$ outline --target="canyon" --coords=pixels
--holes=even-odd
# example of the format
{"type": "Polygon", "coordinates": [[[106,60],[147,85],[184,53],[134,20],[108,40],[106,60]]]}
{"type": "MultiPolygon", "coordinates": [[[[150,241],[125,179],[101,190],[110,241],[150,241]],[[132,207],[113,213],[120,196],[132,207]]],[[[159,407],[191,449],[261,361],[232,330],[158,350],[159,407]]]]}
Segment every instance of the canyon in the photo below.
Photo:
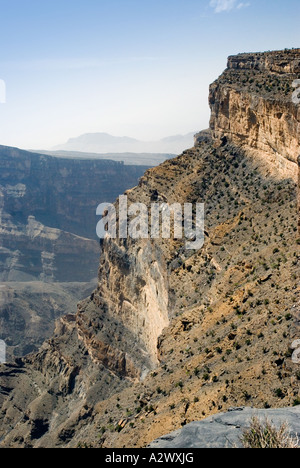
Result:
{"type": "Polygon", "coordinates": [[[97,284],[92,293],[78,305],[77,313],[65,315],[57,320],[54,334],[38,351],[0,367],[0,445],[4,447],[103,447],[145,447],[154,440],[189,424],[226,411],[232,407],[249,406],[262,409],[289,407],[300,404],[299,366],[292,361],[292,341],[299,337],[299,208],[297,200],[299,141],[299,108],[292,100],[292,82],[299,77],[300,49],[258,54],[243,54],[229,58],[227,69],[210,88],[209,99],[212,113],[210,129],[195,135],[195,145],[176,158],[146,171],[135,188],[125,190],[129,203],[141,202],[149,206],[152,202],[187,203],[206,203],[205,245],[201,250],[187,252],[181,239],[106,239],[102,242],[97,284]]]}
{"type": "Polygon", "coordinates": [[[1,146],[0,151],[0,334],[0,339],[5,340],[8,346],[8,359],[36,351],[46,338],[50,337],[54,330],[55,319],[62,315],[73,313],[79,301],[92,292],[95,286],[100,253],[99,241],[96,235],[96,226],[98,219],[96,209],[100,202],[111,202],[127,188],[136,185],[148,166],[127,166],[121,162],[116,162],[107,160],[95,161],[87,159],[63,159],[1,146]]]}

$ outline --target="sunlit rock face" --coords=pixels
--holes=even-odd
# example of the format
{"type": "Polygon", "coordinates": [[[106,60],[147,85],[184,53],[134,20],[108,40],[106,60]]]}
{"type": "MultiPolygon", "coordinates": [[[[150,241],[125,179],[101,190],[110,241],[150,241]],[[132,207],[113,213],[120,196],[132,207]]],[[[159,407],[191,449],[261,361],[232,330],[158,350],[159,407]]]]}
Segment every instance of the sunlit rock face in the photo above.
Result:
{"type": "Polygon", "coordinates": [[[300,106],[293,97],[295,92],[294,83],[300,76],[300,49],[283,52],[273,52],[262,54],[245,54],[229,57],[227,69],[216,82],[211,85],[209,100],[212,112],[210,125],[214,137],[218,139],[226,138],[238,145],[265,159],[266,164],[270,163],[281,168],[283,175],[297,169],[289,163],[295,163],[299,154],[300,124],[300,106]]]}

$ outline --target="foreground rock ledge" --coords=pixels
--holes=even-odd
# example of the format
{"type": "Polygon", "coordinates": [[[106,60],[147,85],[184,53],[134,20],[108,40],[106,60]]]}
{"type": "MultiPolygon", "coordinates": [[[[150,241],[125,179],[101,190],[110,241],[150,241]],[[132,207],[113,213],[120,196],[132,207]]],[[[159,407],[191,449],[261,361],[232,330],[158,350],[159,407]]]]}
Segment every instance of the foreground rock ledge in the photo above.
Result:
{"type": "Polygon", "coordinates": [[[263,422],[266,418],[270,421],[277,427],[280,427],[283,423],[287,423],[292,434],[296,436],[300,437],[300,407],[293,408],[262,410],[251,408],[235,408],[226,413],[214,415],[202,421],[192,423],[170,434],[160,438],[150,444],[148,448],[179,448],[183,449],[208,448],[243,448],[240,439],[244,429],[249,428],[249,423],[253,417],[259,417],[263,422]]]}

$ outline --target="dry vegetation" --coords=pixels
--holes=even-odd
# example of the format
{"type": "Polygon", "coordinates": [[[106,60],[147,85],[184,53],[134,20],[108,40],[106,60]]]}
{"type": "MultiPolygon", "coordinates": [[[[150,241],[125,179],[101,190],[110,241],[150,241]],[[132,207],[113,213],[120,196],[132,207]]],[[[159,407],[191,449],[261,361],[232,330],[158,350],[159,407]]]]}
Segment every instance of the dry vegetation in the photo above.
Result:
{"type": "Polygon", "coordinates": [[[270,421],[261,422],[258,418],[253,418],[249,429],[244,432],[242,439],[242,441],[244,448],[257,449],[294,449],[299,448],[299,440],[293,436],[290,432],[287,424],[283,424],[280,428],[275,427],[270,421]]]}
{"type": "Polygon", "coordinates": [[[97,406],[101,446],[141,446],[194,420],[198,420],[235,406],[252,406],[264,408],[299,405],[299,379],[294,376],[290,358],[290,329],[293,323],[291,311],[298,298],[297,271],[298,266],[296,188],[293,181],[268,178],[264,176],[265,168],[256,160],[251,161],[233,147],[213,149],[204,145],[188,152],[174,162],[168,162],[148,174],[144,183],[150,192],[152,187],[161,186],[161,192],[167,195],[170,203],[179,199],[190,202],[205,201],[207,218],[206,223],[207,234],[204,250],[186,255],[180,245],[175,242],[171,248],[164,246],[166,255],[170,258],[170,286],[174,293],[173,317],[169,328],[161,338],[159,347],[161,366],[143,382],[97,406]]]}

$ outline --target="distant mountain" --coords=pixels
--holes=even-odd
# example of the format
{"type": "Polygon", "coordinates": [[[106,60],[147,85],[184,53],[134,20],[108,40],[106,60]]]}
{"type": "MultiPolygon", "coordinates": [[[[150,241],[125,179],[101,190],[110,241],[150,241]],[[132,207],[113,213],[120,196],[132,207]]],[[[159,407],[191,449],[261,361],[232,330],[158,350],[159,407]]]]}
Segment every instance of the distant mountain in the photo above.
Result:
{"type": "Polygon", "coordinates": [[[127,137],[117,137],[104,133],[97,133],[85,134],[78,137],[70,139],[67,143],[57,146],[52,149],[55,151],[70,151],[105,154],[106,153],[153,153],[180,154],[186,149],[194,146],[194,134],[197,132],[193,132],[186,135],[177,135],[165,138],[161,140],[146,142],[127,137]]]}

